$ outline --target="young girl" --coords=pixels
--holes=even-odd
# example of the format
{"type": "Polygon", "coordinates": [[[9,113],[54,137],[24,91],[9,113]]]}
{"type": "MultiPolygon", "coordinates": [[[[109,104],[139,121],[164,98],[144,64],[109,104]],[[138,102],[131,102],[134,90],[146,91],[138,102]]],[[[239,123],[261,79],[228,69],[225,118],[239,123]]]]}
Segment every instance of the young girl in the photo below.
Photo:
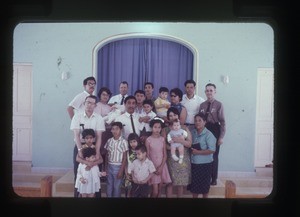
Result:
{"type": "Polygon", "coordinates": [[[147,150],[149,159],[154,163],[156,170],[156,171],[149,181],[149,184],[152,185],[152,190],[151,197],[160,197],[161,193],[161,189],[163,184],[166,183],[166,184],[171,183],[171,179],[169,173],[166,163],[167,156],[166,151],[166,146],[165,139],[160,134],[163,126],[163,122],[159,119],[154,119],[150,122],[150,126],[152,129],[152,135],[147,138],[146,143],[147,150]]]}
{"type": "Polygon", "coordinates": [[[123,175],[124,170],[126,161],[126,153],[128,149],[128,145],[127,140],[124,139],[121,135],[122,130],[123,126],[121,122],[113,122],[111,126],[111,131],[113,135],[113,137],[109,139],[106,143],[104,147],[107,151],[106,160],[107,182],[107,197],[121,197],[121,187],[123,175]]]}
{"type": "Polygon", "coordinates": [[[127,152],[126,165],[125,170],[125,174],[123,182],[123,187],[125,190],[125,197],[131,197],[130,192],[132,185],[132,178],[128,171],[128,169],[134,160],[137,159],[136,151],[136,147],[140,144],[140,140],[138,135],[134,133],[130,133],[128,137],[129,149],[127,152]]]}
{"type": "Polygon", "coordinates": [[[186,131],[182,129],[180,123],[179,119],[176,119],[171,122],[170,123],[171,130],[168,134],[167,136],[167,140],[170,144],[171,148],[171,155],[174,161],[178,161],[179,160],[179,163],[182,164],[183,162],[184,151],[184,147],[183,144],[174,142],[171,138],[176,137],[183,136],[184,139],[186,139],[188,135],[186,131]],[[179,158],[176,155],[176,148],[179,152],[179,158]]]}
{"type": "MultiPolygon", "coordinates": [[[[80,163],[78,167],[76,180],[75,187],[76,188],[77,188],[80,195],[80,197],[95,197],[95,193],[100,191],[100,178],[98,177],[104,176],[107,174],[104,172],[100,172],[98,166],[94,166],[88,170],[86,170],[87,165],[83,163],[80,163]]],[[[96,152],[95,148],[89,147],[87,147],[82,149],[82,154],[85,160],[91,162],[95,161],[96,157],[96,152]]]]}
{"type": "MultiPolygon", "coordinates": [[[[88,148],[89,147],[95,149],[96,147],[94,144],[94,142],[96,135],[94,130],[92,129],[87,128],[82,131],[82,137],[84,140],[84,144],[82,145],[82,149],[80,150],[81,152],[84,148],[88,148]]],[[[100,170],[102,164],[100,164],[100,159],[91,161],[81,157],[77,153],[76,160],[77,162],[85,165],[85,169],[88,170],[94,166],[98,166],[100,170]]],[[[100,188],[99,192],[96,192],[96,196],[97,198],[101,198],[101,190],[100,188]]],[[[76,191],[77,197],[79,196],[78,193],[77,189],[76,191]]],[[[104,175],[103,178],[105,177],[104,175]]]]}

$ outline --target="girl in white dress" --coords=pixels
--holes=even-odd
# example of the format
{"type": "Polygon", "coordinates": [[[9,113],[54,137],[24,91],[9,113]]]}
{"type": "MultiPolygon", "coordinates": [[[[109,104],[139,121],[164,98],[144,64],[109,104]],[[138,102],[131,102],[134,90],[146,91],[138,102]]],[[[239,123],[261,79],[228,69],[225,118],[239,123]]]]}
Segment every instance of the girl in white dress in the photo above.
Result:
{"type": "MultiPolygon", "coordinates": [[[[100,177],[102,176],[106,176],[106,172],[100,172],[99,169],[98,165],[96,165],[92,167],[88,170],[86,170],[87,165],[82,163],[80,163],[78,167],[77,174],[77,176],[75,184],[75,188],[77,188],[80,195],[80,197],[95,197],[95,193],[100,191],[100,177]]],[[[95,148],[90,147],[86,147],[81,150],[84,158],[87,161],[95,161],[96,157],[96,152],[95,148]]]]}

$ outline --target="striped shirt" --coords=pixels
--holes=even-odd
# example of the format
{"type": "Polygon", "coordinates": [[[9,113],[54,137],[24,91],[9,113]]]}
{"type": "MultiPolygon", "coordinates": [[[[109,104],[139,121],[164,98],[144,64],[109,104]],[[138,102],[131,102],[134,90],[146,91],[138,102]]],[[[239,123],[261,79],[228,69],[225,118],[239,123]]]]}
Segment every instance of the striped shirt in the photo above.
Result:
{"type": "Polygon", "coordinates": [[[120,138],[116,140],[112,137],[106,143],[104,147],[107,151],[108,161],[109,164],[120,165],[122,164],[123,157],[123,153],[127,151],[128,149],[128,141],[121,137],[120,138]]]}

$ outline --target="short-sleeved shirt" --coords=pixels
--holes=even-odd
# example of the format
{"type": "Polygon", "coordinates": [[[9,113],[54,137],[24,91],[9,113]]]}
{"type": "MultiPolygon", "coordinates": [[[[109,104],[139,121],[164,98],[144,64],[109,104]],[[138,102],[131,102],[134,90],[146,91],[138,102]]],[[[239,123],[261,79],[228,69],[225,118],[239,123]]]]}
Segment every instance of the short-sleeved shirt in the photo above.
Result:
{"type": "Polygon", "coordinates": [[[94,113],[89,117],[86,115],[85,110],[84,112],[80,112],[75,114],[72,119],[71,123],[70,130],[74,130],[76,129],[80,130],[80,136],[81,142],[85,142],[84,141],[82,138],[82,130],[85,129],[92,129],[95,131],[105,131],[105,126],[103,118],[98,114],[94,113]]]}
{"type": "MultiPolygon", "coordinates": [[[[192,132],[192,142],[193,144],[200,143],[201,150],[210,150],[215,151],[216,147],[216,139],[212,132],[210,131],[206,128],[204,128],[202,132],[199,135],[196,129],[195,128],[192,132]]],[[[191,154],[191,163],[198,164],[209,163],[213,161],[213,154],[205,155],[195,155],[191,154]]]]}
{"type": "MultiPolygon", "coordinates": [[[[112,96],[109,101],[108,104],[112,104],[117,103],[119,106],[121,103],[121,101],[123,96],[121,94],[117,94],[117,95],[112,96]]],[[[125,99],[128,95],[127,94],[124,96],[124,101],[125,99]]],[[[124,103],[125,105],[125,102],[124,103]]]]}
{"type": "Polygon", "coordinates": [[[188,124],[194,124],[194,116],[198,113],[199,113],[200,104],[205,101],[204,99],[197,95],[195,95],[190,99],[188,98],[186,94],[184,94],[182,98],[181,104],[185,107],[187,111],[187,115],[186,122],[188,124]]]}
{"type": "Polygon", "coordinates": [[[84,105],[84,104],[86,97],[90,95],[88,92],[84,91],[81,93],[80,93],[74,97],[72,101],[69,103],[69,107],[70,106],[74,108],[74,114],[75,114],[79,112],[83,112],[85,108],[84,105]]]}
{"type": "Polygon", "coordinates": [[[117,140],[112,137],[106,143],[104,147],[107,151],[108,158],[108,162],[109,164],[120,165],[122,164],[123,157],[123,153],[127,151],[128,149],[128,141],[121,137],[118,139],[117,140]]]}
{"type": "Polygon", "coordinates": [[[148,177],[150,173],[152,173],[156,171],[155,167],[153,163],[150,159],[146,158],[147,159],[143,162],[137,159],[132,162],[129,166],[128,169],[128,173],[130,174],[134,173],[135,178],[139,181],[143,181],[144,180],[148,177]]]}
{"type": "Polygon", "coordinates": [[[145,126],[145,128],[146,132],[151,132],[152,130],[149,123],[155,116],[156,118],[156,113],[152,111],[147,114],[147,113],[143,111],[140,115],[139,113],[139,117],[143,117],[148,116],[150,117],[150,119],[148,123],[142,122],[140,122],[140,130],[142,131],[145,126]]]}

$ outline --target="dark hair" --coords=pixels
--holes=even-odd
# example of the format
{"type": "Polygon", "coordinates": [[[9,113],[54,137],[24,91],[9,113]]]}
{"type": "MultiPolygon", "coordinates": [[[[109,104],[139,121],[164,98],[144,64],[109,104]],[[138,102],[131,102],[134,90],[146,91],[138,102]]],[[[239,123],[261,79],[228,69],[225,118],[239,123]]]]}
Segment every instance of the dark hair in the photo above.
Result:
{"type": "Polygon", "coordinates": [[[164,92],[165,92],[169,93],[169,89],[166,87],[160,87],[159,89],[159,93],[164,92]]]}
{"type": "Polygon", "coordinates": [[[117,121],[118,122],[114,122],[110,125],[112,126],[110,127],[117,126],[122,130],[123,128],[123,124],[121,122],[117,121]]]}
{"type": "Polygon", "coordinates": [[[83,158],[90,157],[93,155],[96,155],[96,149],[91,147],[85,147],[87,148],[83,148],[82,151],[83,158]]]}
{"type": "Polygon", "coordinates": [[[85,98],[85,102],[88,98],[91,98],[95,100],[96,103],[97,101],[97,97],[93,95],[89,95],[85,98]]]}
{"type": "Polygon", "coordinates": [[[138,93],[143,94],[145,97],[145,92],[146,91],[142,90],[138,89],[140,90],[136,90],[134,94],[135,95],[138,93]]]}
{"type": "Polygon", "coordinates": [[[87,85],[87,83],[89,80],[93,80],[96,84],[96,79],[92,76],[88,77],[83,80],[83,85],[87,85]]]}
{"type": "Polygon", "coordinates": [[[178,101],[182,101],[183,93],[181,89],[179,88],[174,88],[172,89],[171,89],[170,93],[174,93],[177,97],[178,95],[180,100],[178,101]]]}
{"type": "Polygon", "coordinates": [[[119,86],[122,84],[126,84],[128,87],[128,82],[127,81],[124,81],[120,82],[119,86]]]}
{"type": "Polygon", "coordinates": [[[147,153],[147,149],[145,145],[140,144],[138,145],[137,146],[135,150],[137,150],[135,151],[139,150],[143,153],[147,153]]]}
{"type": "Polygon", "coordinates": [[[131,140],[135,140],[139,143],[138,144],[140,143],[140,139],[138,135],[135,133],[130,133],[128,136],[128,142],[133,141],[131,140]]]}
{"type": "Polygon", "coordinates": [[[167,118],[169,121],[169,115],[171,112],[178,115],[179,118],[180,116],[180,114],[177,108],[173,107],[170,107],[167,111],[167,118]]]}
{"type": "Polygon", "coordinates": [[[160,123],[161,127],[164,128],[164,122],[159,118],[154,118],[150,121],[149,125],[151,128],[155,125],[153,124],[160,123]]]}
{"type": "Polygon", "coordinates": [[[153,101],[151,99],[147,99],[143,101],[143,105],[147,104],[153,107],[154,107],[153,101]]]}
{"type": "Polygon", "coordinates": [[[97,95],[100,100],[101,96],[101,94],[104,92],[108,92],[106,93],[110,96],[108,97],[111,97],[111,93],[112,94],[109,88],[105,87],[101,87],[103,88],[99,88],[101,89],[99,90],[97,95]]]}
{"type": "Polygon", "coordinates": [[[95,131],[92,129],[84,129],[82,132],[82,138],[84,138],[89,135],[91,135],[94,139],[95,137],[95,131]]]}
{"type": "Polygon", "coordinates": [[[136,103],[137,103],[137,102],[136,98],[132,95],[130,95],[126,97],[124,101],[124,104],[126,104],[126,102],[130,99],[134,99],[136,103]]]}
{"type": "Polygon", "coordinates": [[[194,118],[195,120],[196,117],[200,117],[201,118],[205,121],[207,120],[207,118],[205,114],[203,113],[199,113],[195,115],[194,118]]]}
{"type": "Polygon", "coordinates": [[[194,80],[190,79],[191,80],[186,80],[184,84],[185,87],[186,85],[191,83],[192,84],[195,86],[196,86],[196,82],[194,80]]]}
{"type": "Polygon", "coordinates": [[[207,83],[205,87],[209,86],[213,86],[216,90],[216,85],[212,83],[208,83],[208,85],[207,83]]]}
{"type": "Polygon", "coordinates": [[[146,85],[151,85],[152,88],[154,88],[154,84],[151,82],[145,82],[144,85],[144,89],[146,85]]]}

